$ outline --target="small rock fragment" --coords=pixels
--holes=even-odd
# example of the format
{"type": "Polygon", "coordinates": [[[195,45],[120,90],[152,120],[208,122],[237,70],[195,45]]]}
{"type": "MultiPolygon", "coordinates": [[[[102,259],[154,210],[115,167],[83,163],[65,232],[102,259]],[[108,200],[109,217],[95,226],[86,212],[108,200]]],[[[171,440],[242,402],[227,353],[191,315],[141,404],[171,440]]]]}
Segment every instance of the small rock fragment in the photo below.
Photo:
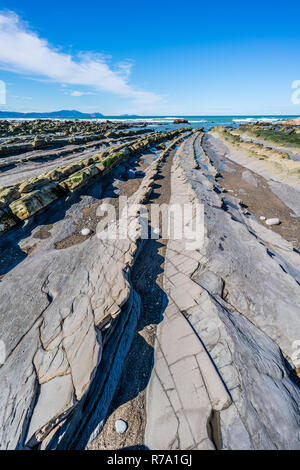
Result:
{"type": "Polygon", "coordinates": [[[260,220],[266,220],[266,217],[264,216],[260,216],[260,220]]]}
{"type": "Polygon", "coordinates": [[[92,231],[88,228],[84,228],[81,230],[81,234],[85,236],[90,234],[91,232],[92,231]]]}
{"type": "Polygon", "coordinates": [[[266,220],[266,225],[270,225],[269,226],[273,225],[277,225],[281,223],[279,219],[277,218],[271,218],[266,220]]]}
{"type": "Polygon", "coordinates": [[[120,433],[121,434],[125,432],[126,432],[128,425],[124,420],[120,419],[119,419],[115,421],[115,426],[116,432],[120,433]]]}
{"type": "Polygon", "coordinates": [[[127,173],[127,177],[130,179],[134,179],[136,177],[136,173],[133,169],[129,169],[127,173]]]}

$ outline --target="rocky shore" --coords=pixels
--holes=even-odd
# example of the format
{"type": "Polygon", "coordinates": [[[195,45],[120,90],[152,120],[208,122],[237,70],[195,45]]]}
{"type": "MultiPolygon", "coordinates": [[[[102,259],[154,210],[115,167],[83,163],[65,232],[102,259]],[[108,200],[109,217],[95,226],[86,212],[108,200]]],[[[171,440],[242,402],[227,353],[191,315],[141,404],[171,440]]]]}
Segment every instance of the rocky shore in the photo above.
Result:
{"type": "MultiPolygon", "coordinates": [[[[5,353],[0,366],[0,448],[5,449],[234,449],[300,449],[299,341],[300,335],[300,200],[297,125],[290,141],[283,129],[265,129],[258,125],[236,129],[214,128],[208,133],[184,127],[165,132],[155,132],[143,124],[134,129],[122,125],[76,121],[49,121],[1,124],[0,241],[2,256],[0,260],[0,337],[5,353]],[[204,212],[203,244],[190,249],[188,237],[165,237],[159,225],[146,226],[152,238],[142,236],[145,225],[140,209],[142,204],[150,210],[154,204],[196,208],[200,205],[204,212]],[[107,221],[106,228],[133,227],[127,238],[100,239],[96,233],[103,216],[98,211],[104,201],[119,210],[122,196],[127,196],[132,209],[127,220],[121,212],[115,221],[107,221]],[[279,219],[275,225],[266,222],[279,219]]],[[[191,212],[186,224],[196,224],[196,231],[202,231],[191,212]]]]}

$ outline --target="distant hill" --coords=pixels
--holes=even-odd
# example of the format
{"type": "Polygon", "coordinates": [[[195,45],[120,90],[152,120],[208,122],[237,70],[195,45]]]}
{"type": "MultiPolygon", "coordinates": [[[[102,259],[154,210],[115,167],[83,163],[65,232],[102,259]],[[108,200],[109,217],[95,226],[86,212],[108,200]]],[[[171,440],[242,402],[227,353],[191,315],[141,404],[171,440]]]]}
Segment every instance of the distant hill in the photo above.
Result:
{"type": "Polygon", "coordinates": [[[39,112],[26,113],[14,112],[4,111],[0,111],[0,118],[33,118],[37,119],[42,118],[76,118],[80,119],[89,118],[104,118],[103,114],[99,113],[94,113],[90,114],[81,112],[76,110],[61,110],[59,111],[49,112],[45,112],[37,113],[39,112]]]}

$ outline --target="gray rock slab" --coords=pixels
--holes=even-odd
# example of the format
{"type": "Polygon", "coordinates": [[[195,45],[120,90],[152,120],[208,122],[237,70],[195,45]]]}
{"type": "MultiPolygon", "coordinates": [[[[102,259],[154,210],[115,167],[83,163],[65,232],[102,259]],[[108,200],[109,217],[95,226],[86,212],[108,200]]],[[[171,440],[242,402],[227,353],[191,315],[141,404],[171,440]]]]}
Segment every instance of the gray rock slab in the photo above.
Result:
{"type": "MultiPolygon", "coordinates": [[[[187,270],[178,275],[176,271],[182,263],[183,252],[178,241],[169,240],[165,265],[165,286],[170,302],[165,312],[165,318],[159,327],[154,366],[147,396],[147,408],[149,419],[146,430],[146,442],[157,448],[160,437],[163,448],[201,448],[201,444],[178,438],[181,420],[181,412],[177,412],[167,391],[180,390],[182,379],[187,385],[187,398],[192,376],[190,364],[185,364],[185,370],[190,369],[190,374],[175,375],[171,363],[172,357],[176,364],[183,364],[183,357],[189,357],[195,340],[188,334],[183,335],[190,340],[186,345],[180,338],[184,327],[173,328],[183,312],[186,322],[192,326],[194,335],[206,351],[206,362],[198,364],[210,400],[207,408],[213,410],[217,402],[211,399],[221,382],[230,395],[232,402],[220,408],[217,420],[211,420],[213,438],[200,432],[203,442],[209,442],[210,446],[225,449],[300,449],[300,399],[299,388],[292,376],[294,346],[300,333],[300,293],[298,280],[299,256],[288,242],[262,225],[244,217],[237,200],[212,190],[211,181],[201,169],[194,170],[194,149],[200,142],[190,140],[177,151],[172,172],[173,176],[172,195],[177,194],[184,202],[184,196],[179,190],[179,180],[184,185],[187,193],[191,187],[199,202],[205,205],[205,242],[197,253],[189,253],[199,264],[191,280],[187,270]],[[210,380],[212,363],[220,380],[210,380]],[[173,180],[179,168],[183,172],[178,181],[173,180]],[[163,431],[154,436],[154,429],[158,429],[158,422],[163,431]],[[154,402],[160,404],[153,413],[154,402]]],[[[204,424],[205,414],[204,410],[199,415],[199,428],[204,424]]],[[[203,399],[195,402],[195,416],[199,412],[203,399]]],[[[184,430],[180,436],[189,437],[188,433],[184,430]]]]}
{"type": "Polygon", "coordinates": [[[258,186],[258,184],[257,180],[253,174],[253,173],[248,170],[244,170],[242,174],[242,179],[248,183],[249,184],[256,187],[258,186]]]}

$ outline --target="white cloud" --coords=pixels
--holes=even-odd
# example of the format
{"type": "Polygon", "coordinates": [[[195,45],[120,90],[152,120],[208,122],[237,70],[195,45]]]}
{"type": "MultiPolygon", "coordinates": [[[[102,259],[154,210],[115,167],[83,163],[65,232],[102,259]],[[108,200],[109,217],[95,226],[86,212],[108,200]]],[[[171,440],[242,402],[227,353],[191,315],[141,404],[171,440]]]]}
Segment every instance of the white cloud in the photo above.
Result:
{"type": "Polygon", "coordinates": [[[25,99],[32,99],[32,97],[30,96],[24,96],[14,95],[10,95],[9,94],[10,98],[20,99],[24,100],[25,99]]]}
{"type": "Polygon", "coordinates": [[[70,93],[70,95],[76,97],[80,97],[84,95],[90,95],[94,93],[88,92],[74,91],[70,93]]]}
{"type": "MultiPolygon", "coordinates": [[[[15,13],[1,11],[0,16],[0,69],[22,74],[29,74],[34,77],[64,84],[89,86],[95,89],[116,94],[122,97],[131,99],[137,106],[151,106],[162,102],[162,98],[154,93],[137,89],[128,83],[132,65],[132,61],[126,60],[115,68],[111,68],[105,61],[107,58],[100,54],[86,53],[74,56],[64,53],[50,45],[47,40],[41,38],[27,27],[15,13]]],[[[71,96],[81,96],[76,92],[78,94],[71,96]]]]}

